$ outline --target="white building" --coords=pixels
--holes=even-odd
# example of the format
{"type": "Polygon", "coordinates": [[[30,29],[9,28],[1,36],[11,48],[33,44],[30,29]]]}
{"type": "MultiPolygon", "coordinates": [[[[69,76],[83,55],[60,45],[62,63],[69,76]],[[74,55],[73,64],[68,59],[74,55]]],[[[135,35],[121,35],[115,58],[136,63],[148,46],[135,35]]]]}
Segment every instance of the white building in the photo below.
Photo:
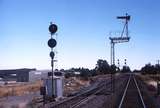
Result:
{"type": "Polygon", "coordinates": [[[48,74],[49,70],[38,70],[34,71],[30,71],[29,74],[29,82],[33,82],[39,80],[47,79],[48,78],[48,74]]]}

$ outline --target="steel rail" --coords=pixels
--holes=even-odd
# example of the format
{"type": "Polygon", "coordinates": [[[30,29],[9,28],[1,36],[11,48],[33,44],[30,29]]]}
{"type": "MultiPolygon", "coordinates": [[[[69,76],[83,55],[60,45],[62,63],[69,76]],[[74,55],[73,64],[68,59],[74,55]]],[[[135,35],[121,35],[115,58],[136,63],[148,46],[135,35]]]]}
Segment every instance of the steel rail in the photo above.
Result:
{"type": "MultiPolygon", "coordinates": [[[[106,89],[105,87],[103,88],[104,87],[102,86],[107,84],[103,83],[103,85],[101,85],[100,89],[98,90],[94,93],[83,99],[77,103],[76,103],[69,108],[75,108],[81,105],[81,103],[82,103],[90,99],[95,98],[90,96],[93,96],[97,94],[106,89]],[[101,89],[101,87],[102,87],[102,88],[101,89]]],[[[109,84],[111,84],[111,82],[106,83],[109,84]]]]}
{"type": "Polygon", "coordinates": [[[74,108],[80,106],[78,105],[82,105],[80,104],[88,100],[94,98],[90,96],[93,96],[105,89],[106,88],[102,88],[100,89],[94,93],[83,99],[77,103],[76,103],[69,108],[74,108]]]}
{"type": "Polygon", "coordinates": [[[124,100],[128,87],[130,82],[131,76],[130,74],[129,79],[127,83],[126,87],[121,100],[118,108],[121,108],[122,106],[122,104],[124,100]]]}
{"type": "MultiPolygon", "coordinates": [[[[138,93],[139,96],[143,106],[143,108],[146,108],[146,106],[143,99],[140,89],[134,75],[132,76],[137,89],[138,93]]],[[[131,74],[130,76],[125,89],[122,97],[119,105],[118,108],[122,108],[122,105],[124,101],[124,99],[126,95],[127,90],[131,79],[131,74]]]]}
{"type": "MultiPolygon", "coordinates": [[[[101,84],[97,87],[93,89],[90,91],[80,94],[77,95],[72,97],[67,100],[65,100],[52,106],[52,103],[50,103],[50,106],[54,107],[53,108],[57,106],[66,102],[68,102],[72,100],[76,100],[76,98],[78,98],[82,96],[82,99],[79,101],[82,102],[80,101],[85,100],[90,96],[94,94],[97,94],[98,91],[102,90],[101,88],[105,86],[104,85],[108,84],[106,85],[111,84],[111,82],[107,82],[106,84],[106,82],[102,82],[102,84],[101,84]],[[90,94],[88,96],[85,94],[90,94]],[[99,90],[99,89],[100,89],[101,90],[99,90]],[[93,93],[92,94],[92,92],[93,92],[93,93]],[[86,95],[86,96],[85,97],[85,95],[86,95]],[[84,97],[83,98],[83,96],[84,96],[84,97]]],[[[73,106],[77,103],[76,101],[75,104],[74,104],[69,107],[72,108],[71,106],[73,106]]],[[[105,88],[103,88],[103,89],[104,89],[105,88]]],[[[79,103],[79,102],[78,102],[78,103],[79,103]]]]}
{"type": "MultiPolygon", "coordinates": [[[[88,91],[87,92],[81,93],[75,96],[71,97],[67,99],[59,102],[57,103],[52,103],[52,102],[47,104],[47,106],[51,107],[51,108],[54,108],[59,106],[59,108],[61,107],[59,105],[61,105],[67,103],[67,102],[70,103],[71,101],[77,100],[78,101],[79,100],[79,102],[78,103],[76,101],[75,102],[73,102],[73,104],[72,103],[69,105],[70,107],[71,108],[71,106],[76,105],[76,102],[78,106],[78,103],[80,103],[80,102],[82,103],[83,101],[87,100],[88,97],[94,94],[98,94],[96,92],[100,91],[98,89],[102,90],[102,88],[104,89],[103,87],[107,85],[108,87],[111,84],[111,81],[107,82],[106,81],[103,81],[101,83],[99,83],[99,86],[96,87],[97,87],[92,89],[92,90],[88,91]],[[81,98],[81,100],[79,98],[81,98]],[[88,94],[86,95],[86,94],[88,94]],[[87,95],[89,95],[87,96],[87,95]],[[86,95],[86,96],[85,96],[86,95]]],[[[124,76],[120,76],[118,79],[124,76]]]]}
{"type": "Polygon", "coordinates": [[[146,108],[146,106],[142,97],[142,95],[138,85],[136,80],[134,76],[133,78],[135,83],[138,91],[138,93],[140,97],[141,101],[143,105],[143,108],[146,108]]]}

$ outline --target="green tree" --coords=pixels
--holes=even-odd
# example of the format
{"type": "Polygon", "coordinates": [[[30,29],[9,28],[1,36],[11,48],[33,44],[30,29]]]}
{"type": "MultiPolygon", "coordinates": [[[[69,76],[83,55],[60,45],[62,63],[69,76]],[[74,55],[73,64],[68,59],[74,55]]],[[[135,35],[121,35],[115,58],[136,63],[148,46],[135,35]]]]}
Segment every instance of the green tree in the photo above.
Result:
{"type": "Polygon", "coordinates": [[[110,67],[107,61],[105,60],[99,59],[97,62],[96,66],[97,74],[106,74],[110,73],[110,67]]]}
{"type": "Polygon", "coordinates": [[[123,73],[131,72],[130,68],[128,67],[130,66],[123,66],[122,70],[120,71],[123,73]]]}

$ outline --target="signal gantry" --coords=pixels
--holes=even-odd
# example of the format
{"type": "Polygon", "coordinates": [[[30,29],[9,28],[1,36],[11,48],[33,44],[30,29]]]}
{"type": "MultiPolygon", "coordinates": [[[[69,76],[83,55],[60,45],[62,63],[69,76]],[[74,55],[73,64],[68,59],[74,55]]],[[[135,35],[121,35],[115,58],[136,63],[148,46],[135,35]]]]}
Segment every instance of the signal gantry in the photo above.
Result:
{"type": "Polygon", "coordinates": [[[120,43],[129,42],[130,39],[128,31],[128,21],[130,20],[131,16],[130,17],[127,13],[126,16],[118,16],[117,19],[125,20],[125,23],[121,33],[120,37],[109,37],[109,38],[111,41],[111,65],[115,65],[115,44],[120,43]]]}
{"type": "MultiPolygon", "coordinates": [[[[129,42],[130,39],[128,31],[128,21],[130,21],[131,17],[131,16],[126,13],[126,16],[118,16],[117,19],[125,20],[125,23],[121,33],[120,37],[109,37],[109,38],[111,41],[111,66],[114,67],[115,67],[115,44],[127,42],[129,42]]],[[[115,90],[115,80],[114,82],[115,79],[113,74],[115,73],[113,71],[111,74],[111,92],[114,92],[115,90]]]]}

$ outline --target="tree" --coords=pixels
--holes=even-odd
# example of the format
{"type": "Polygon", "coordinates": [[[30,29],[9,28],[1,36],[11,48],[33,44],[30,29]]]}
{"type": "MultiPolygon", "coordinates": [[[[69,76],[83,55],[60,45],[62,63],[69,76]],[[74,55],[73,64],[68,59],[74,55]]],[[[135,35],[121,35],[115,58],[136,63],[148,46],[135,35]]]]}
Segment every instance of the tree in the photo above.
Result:
{"type": "Polygon", "coordinates": [[[120,71],[123,73],[131,72],[130,68],[128,67],[130,66],[123,66],[122,70],[120,71]]]}
{"type": "Polygon", "coordinates": [[[108,74],[110,71],[110,67],[107,61],[105,60],[99,59],[97,62],[96,66],[97,74],[108,74]]]}
{"type": "Polygon", "coordinates": [[[89,79],[87,78],[91,76],[91,73],[89,69],[87,69],[81,68],[80,71],[80,76],[84,78],[85,79],[89,79]]]}
{"type": "Polygon", "coordinates": [[[156,74],[158,70],[156,69],[157,67],[153,65],[152,65],[149,63],[147,64],[143,67],[142,66],[141,73],[144,74],[156,74]]]}
{"type": "Polygon", "coordinates": [[[118,68],[114,65],[111,65],[110,69],[110,73],[113,74],[117,73],[116,72],[116,68],[118,68]]]}

